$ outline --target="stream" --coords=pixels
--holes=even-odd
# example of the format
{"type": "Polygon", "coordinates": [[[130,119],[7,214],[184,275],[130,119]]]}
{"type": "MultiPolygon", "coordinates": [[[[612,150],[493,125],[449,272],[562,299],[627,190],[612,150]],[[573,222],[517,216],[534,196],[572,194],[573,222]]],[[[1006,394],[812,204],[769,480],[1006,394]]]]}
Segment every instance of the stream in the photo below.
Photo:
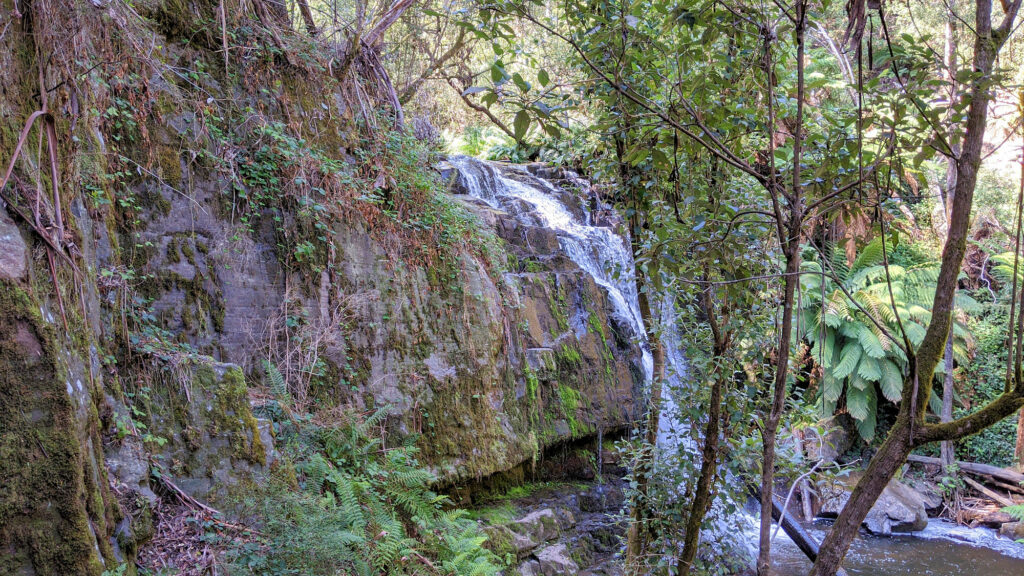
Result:
{"type": "MultiPolygon", "coordinates": [[[[933,518],[925,530],[914,534],[879,537],[863,535],[855,541],[846,558],[844,566],[850,576],[1024,576],[1024,545],[997,536],[994,530],[979,528],[971,529],[933,518]]],[[[784,533],[780,533],[772,549],[773,564],[779,576],[805,576],[811,564],[784,533]]],[[[828,529],[828,523],[816,522],[804,526],[820,543],[828,529]]]]}
{"type": "MultiPolygon", "coordinates": [[[[592,216],[583,205],[571,207],[562,202],[570,196],[547,180],[520,166],[488,162],[456,155],[448,160],[457,170],[467,193],[530,224],[538,223],[557,231],[562,251],[605,289],[618,316],[631,327],[644,350],[643,362],[649,381],[652,375],[652,363],[640,314],[632,272],[633,261],[628,242],[610,227],[594,225],[592,216]]],[[[856,540],[847,556],[845,566],[850,576],[1024,576],[1024,545],[999,537],[990,529],[970,529],[939,520],[932,520],[926,529],[912,535],[898,535],[890,538],[863,536],[856,540]]],[[[697,457],[696,448],[686,431],[688,424],[670,416],[675,413],[675,400],[669,392],[686,373],[686,360],[682,353],[682,339],[676,328],[672,303],[664,299],[658,303],[664,330],[661,336],[667,347],[669,385],[665,389],[662,418],[658,444],[665,453],[697,457]]],[[[708,541],[729,542],[729,549],[744,550],[752,563],[756,553],[756,516],[742,511],[742,504],[736,516],[714,522],[703,535],[708,541]]],[[[773,547],[773,560],[778,576],[804,576],[811,563],[781,530],[773,547]]],[[[828,523],[819,522],[804,526],[819,543],[828,531],[828,523]]],[[[716,500],[715,507],[725,504],[716,500]]],[[[671,465],[670,459],[661,465],[671,465]]]]}

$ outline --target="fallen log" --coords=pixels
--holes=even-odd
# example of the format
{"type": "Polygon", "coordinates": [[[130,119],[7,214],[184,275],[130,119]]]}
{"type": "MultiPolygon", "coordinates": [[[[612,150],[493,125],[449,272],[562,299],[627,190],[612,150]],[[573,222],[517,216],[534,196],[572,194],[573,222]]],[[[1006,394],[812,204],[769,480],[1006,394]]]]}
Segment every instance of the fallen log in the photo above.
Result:
{"type": "Polygon", "coordinates": [[[972,527],[983,525],[988,527],[997,528],[1004,523],[1015,521],[1013,517],[993,506],[994,507],[963,508],[960,512],[960,519],[965,523],[972,527]]]}
{"type": "MultiPolygon", "coordinates": [[[[1007,483],[986,475],[984,478],[987,483],[1019,495],[1024,495],[1024,487],[1007,483]]],[[[1011,493],[1011,498],[1014,498],[1011,493]]]]}
{"type": "Polygon", "coordinates": [[[1014,506],[1015,504],[1012,500],[986,487],[980,483],[966,476],[963,478],[964,482],[978,491],[982,494],[990,498],[999,504],[1004,507],[1014,506]]]}
{"type": "MultiPolygon", "coordinates": [[[[787,535],[805,555],[810,561],[815,562],[819,552],[819,543],[808,533],[803,528],[796,519],[783,508],[783,503],[777,498],[773,498],[772,517],[787,535]]],[[[755,499],[759,497],[759,488],[749,484],[748,490],[755,499]]],[[[836,576],[847,576],[846,572],[841,568],[836,572],[836,576]]]]}
{"type": "MultiPolygon", "coordinates": [[[[989,476],[1016,485],[1024,484],[1024,474],[1006,469],[984,464],[961,461],[956,462],[960,470],[974,475],[989,476]]],[[[908,462],[942,466],[942,461],[938,458],[916,455],[913,454],[907,457],[908,462]]]]}

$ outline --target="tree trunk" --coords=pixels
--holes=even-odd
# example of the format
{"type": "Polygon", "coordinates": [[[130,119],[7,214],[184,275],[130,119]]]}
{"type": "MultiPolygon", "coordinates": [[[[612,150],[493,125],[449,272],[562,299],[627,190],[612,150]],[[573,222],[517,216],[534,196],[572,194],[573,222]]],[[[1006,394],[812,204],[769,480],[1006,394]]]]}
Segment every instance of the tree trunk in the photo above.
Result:
{"type": "Polygon", "coordinates": [[[894,474],[903,464],[912,447],[910,441],[909,422],[905,420],[897,422],[880,449],[872,459],[868,469],[857,484],[852,494],[819,548],[819,554],[809,576],[831,576],[836,574],[845,555],[856,536],[865,517],[894,474]]]}
{"type": "Polygon", "coordinates": [[[297,0],[297,2],[301,16],[309,34],[312,36],[316,36],[318,32],[312,13],[307,0],[297,0]]]}
{"type": "Polygon", "coordinates": [[[689,511],[684,536],[684,545],[678,564],[679,576],[687,576],[690,572],[699,544],[701,525],[711,505],[713,488],[717,475],[717,466],[720,441],[719,437],[723,390],[727,376],[723,371],[719,359],[723,359],[728,349],[729,334],[721,332],[710,288],[702,294],[703,307],[714,336],[712,359],[715,367],[712,377],[712,386],[708,409],[708,420],[705,427],[701,466],[696,490],[689,511]]]}
{"type": "MultiPolygon", "coordinates": [[[[945,374],[944,373],[941,418],[941,422],[948,422],[952,421],[953,400],[954,394],[953,365],[953,340],[954,336],[952,328],[946,343],[944,362],[945,374]]],[[[949,440],[941,442],[941,456],[943,464],[943,470],[944,474],[949,475],[951,467],[955,461],[955,455],[953,442],[949,440]]]]}
{"type": "MultiPolygon", "coordinates": [[[[948,0],[945,36],[945,46],[944,63],[947,69],[947,79],[950,83],[950,112],[947,116],[945,129],[954,154],[959,153],[959,146],[952,144],[955,140],[950,125],[953,106],[958,100],[958,93],[956,82],[957,55],[956,50],[956,0],[948,0]]],[[[953,330],[950,330],[945,349],[945,372],[943,386],[941,421],[949,423],[952,419],[953,399],[954,395],[953,366],[953,330]]],[[[957,176],[956,158],[948,157],[947,162],[946,181],[942,198],[947,229],[951,214],[952,202],[955,191],[957,176]]],[[[952,441],[945,441],[940,444],[944,475],[948,475],[950,466],[955,462],[955,450],[952,441]]]]}
{"type": "MultiPolygon", "coordinates": [[[[770,557],[771,541],[770,536],[774,495],[774,474],[777,431],[785,408],[789,361],[789,352],[792,335],[795,296],[799,283],[799,272],[801,260],[800,244],[803,220],[803,203],[801,177],[803,105],[804,95],[804,69],[806,5],[804,0],[798,0],[796,7],[796,23],[797,109],[793,151],[793,175],[791,195],[788,199],[788,220],[785,224],[778,222],[780,231],[785,230],[787,236],[778,238],[786,262],[783,294],[782,321],[778,342],[775,378],[773,384],[771,408],[762,428],[762,461],[759,542],[757,570],[759,576],[768,576],[772,570],[770,557]]],[[[776,219],[780,216],[776,196],[776,219]]],[[[770,194],[777,195],[779,189],[771,189],[770,194]]],[[[773,166],[771,180],[774,185],[775,175],[773,166]]]]}
{"type": "Polygon", "coordinates": [[[641,273],[637,270],[636,279],[640,312],[647,334],[653,362],[653,370],[649,402],[646,421],[646,432],[634,470],[635,492],[631,508],[631,519],[627,533],[627,570],[634,570],[639,567],[641,558],[646,554],[649,541],[649,532],[646,526],[650,477],[653,471],[660,420],[662,389],[666,374],[665,353],[660,336],[653,328],[655,324],[649,300],[641,273]]]}

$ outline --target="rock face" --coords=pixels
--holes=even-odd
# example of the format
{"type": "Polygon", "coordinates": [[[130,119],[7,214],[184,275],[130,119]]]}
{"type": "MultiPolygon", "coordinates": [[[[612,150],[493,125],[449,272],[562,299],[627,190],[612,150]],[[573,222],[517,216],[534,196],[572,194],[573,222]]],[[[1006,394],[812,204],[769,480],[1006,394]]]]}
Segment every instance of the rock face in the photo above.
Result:
{"type": "MultiPolygon", "coordinates": [[[[421,168],[425,161],[387,140],[390,121],[357,122],[350,90],[361,85],[357,108],[366,108],[374,87],[332,76],[328,60],[309,53],[280,68],[273,57],[238,60],[231,74],[223,74],[219,29],[206,29],[224,12],[239,18],[230,26],[252,31],[261,27],[236,0],[192,2],[187,10],[165,0],[144,0],[131,7],[74,2],[53,13],[41,5],[24,6],[33,32],[0,34],[0,77],[6,108],[0,118],[0,150],[13,150],[43,75],[56,123],[65,250],[74,267],[56,257],[58,285],[53,287],[43,239],[0,209],[0,483],[0,573],[97,575],[131,554],[151,529],[137,505],[152,501],[151,462],[192,496],[216,501],[223,486],[264,468],[273,456],[271,436],[249,406],[254,386],[266,387],[265,359],[273,360],[301,390],[294,400],[329,411],[388,409],[387,430],[396,439],[418,435],[424,461],[449,485],[522,470],[552,446],[626,428],[634,418],[633,392],[643,377],[642,354],[632,331],[617,319],[606,291],[562,253],[556,233],[446,191],[442,182],[421,168]],[[147,62],[127,58],[115,72],[92,66],[97,54],[136,54],[133,38],[145,36],[161,47],[147,62]],[[35,54],[61,54],[61,68],[35,54]],[[67,43],[38,49],[32,38],[67,43]],[[417,195],[417,206],[400,205],[406,195],[417,195]]],[[[49,200],[33,202],[34,177],[19,164],[9,190],[29,215],[39,205],[42,230],[53,230],[57,219],[49,200]]],[[[565,185],[552,193],[579,213],[587,200],[565,185]]],[[[0,0],[0,14],[13,11],[12,0],[0,0]]],[[[243,42],[263,46],[257,31],[243,42]]]]}
{"type": "MultiPolygon", "coordinates": [[[[886,487],[864,520],[864,527],[873,534],[882,535],[920,531],[927,527],[928,517],[923,498],[913,489],[898,480],[892,480],[886,487]]],[[[858,472],[834,483],[823,491],[823,503],[819,515],[827,517],[836,517],[845,505],[860,476],[858,472]]]]}

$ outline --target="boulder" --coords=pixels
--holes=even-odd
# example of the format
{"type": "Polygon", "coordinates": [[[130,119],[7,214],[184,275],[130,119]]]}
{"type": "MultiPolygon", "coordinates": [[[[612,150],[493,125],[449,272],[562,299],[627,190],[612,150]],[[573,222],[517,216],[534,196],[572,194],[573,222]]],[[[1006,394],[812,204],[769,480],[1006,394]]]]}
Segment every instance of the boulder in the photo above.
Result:
{"type": "MultiPolygon", "coordinates": [[[[902,482],[892,480],[886,487],[864,520],[864,527],[873,534],[882,535],[920,531],[927,526],[928,518],[924,500],[920,494],[902,482]]],[[[836,517],[849,499],[851,493],[862,473],[856,473],[835,482],[822,491],[823,504],[819,514],[826,517],[836,517]]]]}
{"type": "Polygon", "coordinates": [[[1011,522],[1002,524],[999,529],[1000,535],[1015,540],[1020,540],[1024,539],[1024,522],[1017,521],[1019,522],[1011,522]]]}
{"type": "Polygon", "coordinates": [[[806,457],[811,462],[822,460],[826,462],[834,462],[844,453],[851,448],[856,437],[855,427],[852,418],[847,414],[843,413],[821,421],[818,426],[806,430],[803,444],[806,457]]]}
{"type": "Polygon", "coordinates": [[[572,558],[565,544],[556,544],[547,547],[536,553],[537,562],[539,563],[539,568],[541,576],[575,576],[579,571],[579,567],[572,558]]]}
{"type": "MultiPolygon", "coordinates": [[[[561,524],[554,510],[550,508],[546,508],[532,512],[509,525],[513,532],[526,539],[531,544],[523,544],[531,549],[545,542],[557,539],[561,533],[561,524]]],[[[517,544],[516,548],[522,548],[517,544]]]]}
{"type": "Polygon", "coordinates": [[[906,479],[907,484],[920,495],[927,511],[931,514],[936,515],[941,509],[944,503],[941,490],[935,483],[925,479],[919,478],[906,479]]]}

